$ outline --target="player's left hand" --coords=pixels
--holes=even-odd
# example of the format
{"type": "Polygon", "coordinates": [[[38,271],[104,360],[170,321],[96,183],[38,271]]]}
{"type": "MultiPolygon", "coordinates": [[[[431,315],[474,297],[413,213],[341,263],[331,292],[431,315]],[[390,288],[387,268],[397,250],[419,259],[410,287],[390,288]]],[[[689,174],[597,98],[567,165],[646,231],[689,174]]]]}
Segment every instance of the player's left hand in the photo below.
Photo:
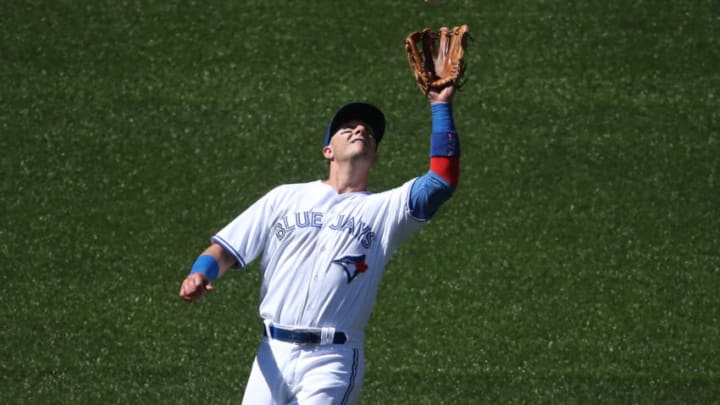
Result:
{"type": "Polygon", "coordinates": [[[187,276],[181,286],[179,296],[188,303],[203,298],[206,292],[212,292],[214,289],[212,285],[204,275],[200,273],[195,273],[187,276]]]}
{"type": "Polygon", "coordinates": [[[428,91],[427,96],[428,100],[432,103],[436,103],[440,102],[447,103],[452,103],[453,97],[457,88],[453,85],[449,85],[439,90],[432,90],[428,91]]]}

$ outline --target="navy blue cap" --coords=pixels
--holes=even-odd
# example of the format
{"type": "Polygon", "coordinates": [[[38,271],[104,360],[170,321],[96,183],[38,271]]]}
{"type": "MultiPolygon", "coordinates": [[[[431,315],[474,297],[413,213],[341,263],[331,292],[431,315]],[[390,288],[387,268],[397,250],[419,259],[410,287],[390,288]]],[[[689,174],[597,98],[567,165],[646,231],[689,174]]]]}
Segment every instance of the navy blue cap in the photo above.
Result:
{"type": "Polygon", "coordinates": [[[325,138],[324,146],[328,145],[332,136],[337,132],[341,125],[350,121],[357,120],[364,122],[370,126],[374,134],[376,145],[380,143],[385,131],[385,117],[382,111],[372,104],[365,102],[351,102],[338,109],[329,124],[325,138]]]}

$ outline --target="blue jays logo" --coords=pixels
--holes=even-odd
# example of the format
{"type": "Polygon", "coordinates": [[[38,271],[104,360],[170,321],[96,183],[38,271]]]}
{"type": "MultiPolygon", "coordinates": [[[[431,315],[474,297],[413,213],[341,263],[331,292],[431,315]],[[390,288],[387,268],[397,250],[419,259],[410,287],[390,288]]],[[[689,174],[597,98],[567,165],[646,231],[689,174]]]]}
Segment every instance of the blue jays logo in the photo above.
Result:
{"type": "Polygon", "coordinates": [[[334,260],[331,262],[341,266],[345,272],[348,280],[348,285],[359,273],[363,273],[368,270],[368,266],[365,262],[365,255],[361,255],[359,256],[345,256],[339,259],[334,260]]]}

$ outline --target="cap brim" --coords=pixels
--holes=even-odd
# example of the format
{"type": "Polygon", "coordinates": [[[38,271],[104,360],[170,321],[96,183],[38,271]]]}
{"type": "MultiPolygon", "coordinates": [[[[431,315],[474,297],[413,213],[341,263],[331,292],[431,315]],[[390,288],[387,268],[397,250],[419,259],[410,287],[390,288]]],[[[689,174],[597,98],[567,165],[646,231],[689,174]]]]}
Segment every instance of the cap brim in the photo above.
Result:
{"type": "Polygon", "coordinates": [[[342,124],[355,120],[361,121],[369,125],[372,129],[377,145],[384,135],[385,127],[385,117],[382,111],[372,104],[364,102],[353,102],[345,105],[338,109],[330,123],[325,139],[325,147],[329,144],[330,138],[335,134],[342,124]]]}

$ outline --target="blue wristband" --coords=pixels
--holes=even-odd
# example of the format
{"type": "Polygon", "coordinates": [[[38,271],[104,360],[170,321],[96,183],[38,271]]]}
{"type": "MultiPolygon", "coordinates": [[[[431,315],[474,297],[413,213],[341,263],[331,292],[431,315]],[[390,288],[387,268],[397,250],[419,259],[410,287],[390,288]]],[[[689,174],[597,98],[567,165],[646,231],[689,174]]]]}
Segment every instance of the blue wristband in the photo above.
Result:
{"type": "Polygon", "coordinates": [[[213,281],[218,277],[219,273],[219,265],[215,258],[210,255],[205,254],[198,257],[191,269],[190,274],[198,273],[202,273],[207,277],[209,281],[213,281]]]}

